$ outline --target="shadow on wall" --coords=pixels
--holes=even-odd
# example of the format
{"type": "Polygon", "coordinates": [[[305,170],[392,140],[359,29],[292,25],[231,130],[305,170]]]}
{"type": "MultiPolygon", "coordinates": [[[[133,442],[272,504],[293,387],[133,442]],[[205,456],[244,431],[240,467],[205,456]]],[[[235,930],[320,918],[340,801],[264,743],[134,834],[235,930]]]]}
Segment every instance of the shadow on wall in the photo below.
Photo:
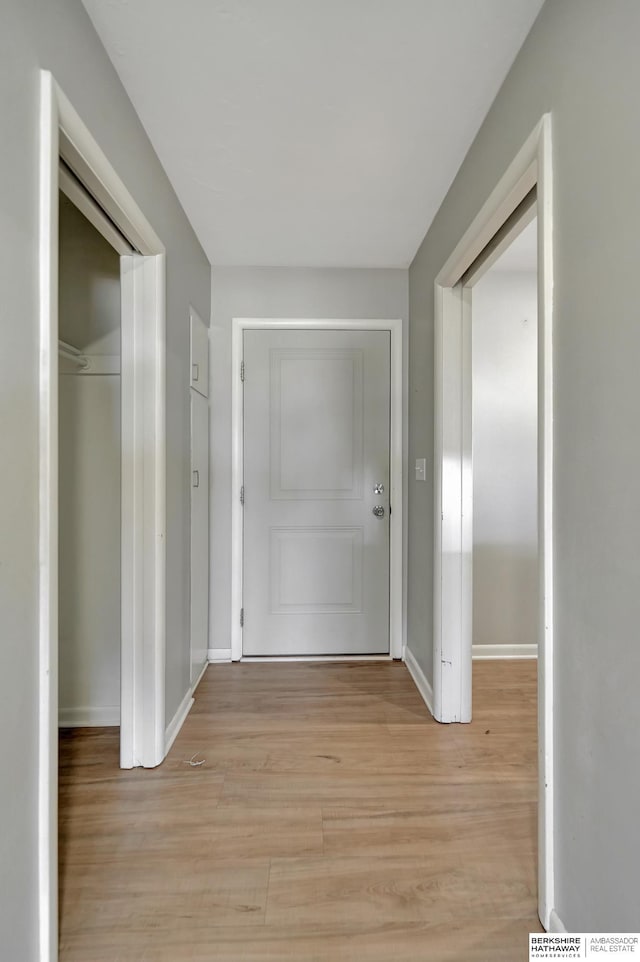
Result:
{"type": "Polygon", "coordinates": [[[537,643],[538,599],[538,553],[529,547],[510,544],[481,544],[474,544],[473,601],[473,645],[509,644],[514,645],[533,645],[537,643]]]}

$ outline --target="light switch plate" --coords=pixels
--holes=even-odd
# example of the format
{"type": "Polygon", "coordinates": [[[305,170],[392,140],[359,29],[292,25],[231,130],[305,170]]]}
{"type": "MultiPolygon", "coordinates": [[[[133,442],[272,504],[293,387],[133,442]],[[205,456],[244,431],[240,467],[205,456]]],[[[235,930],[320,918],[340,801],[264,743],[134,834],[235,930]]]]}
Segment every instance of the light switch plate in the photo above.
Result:
{"type": "Polygon", "coordinates": [[[416,459],[415,466],[415,480],[420,481],[426,481],[426,458],[416,459]]]}

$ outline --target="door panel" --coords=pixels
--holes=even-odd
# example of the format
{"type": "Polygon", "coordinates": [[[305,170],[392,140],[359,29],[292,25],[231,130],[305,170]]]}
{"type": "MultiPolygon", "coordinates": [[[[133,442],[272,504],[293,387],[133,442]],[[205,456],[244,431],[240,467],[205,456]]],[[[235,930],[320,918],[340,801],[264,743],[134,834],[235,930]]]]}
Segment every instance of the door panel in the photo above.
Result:
{"type": "Polygon", "coordinates": [[[191,395],[191,598],[190,606],[191,632],[191,684],[195,682],[207,659],[208,643],[209,575],[209,411],[207,398],[192,390],[191,395]]]}
{"type": "Polygon", "coordinates": [[[276,613],[321,613],[346,611],[361,612],[362,594],[363,535],[362,528],[279,528],[272,528],[270,534],[271,612],[276,613]]]}
{"type": "Polygon", "coordinates": [[[322,350],[301,352],[273,350],[271,354],[271,376],[270,429],[273,442],[271,448],[271,497],[282,500],[299,499],[312,500],[362,497],[363,465],[363,408],[362,351],[345,350],[341,352],[322,350]],[[313,431],[308,431],[300,420],[313,411],[313,431]]]}
{"type": "Polygon", "coordinates": [[[390,333],[383,331],[247,331],[244,336],[245,381],[244,386],[244,603],[243,655],[279,655],[383,653],[389,652],[389,523],[390,333]],[[382,519],[372,514],[376,504],[385,508],[382,519]],[[384,493],[374,494],[374,485],[383,484],[384,493]]]}

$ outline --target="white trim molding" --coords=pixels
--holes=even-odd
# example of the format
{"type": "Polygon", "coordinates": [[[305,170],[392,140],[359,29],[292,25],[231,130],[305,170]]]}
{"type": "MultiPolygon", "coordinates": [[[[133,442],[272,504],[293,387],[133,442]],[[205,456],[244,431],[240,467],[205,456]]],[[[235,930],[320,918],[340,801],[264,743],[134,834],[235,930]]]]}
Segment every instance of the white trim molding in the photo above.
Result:
{"type": "Polygon", "coordinates": [[[410,674],[419,692],[431,714],[433,714],[433,692],[432,687],[410,649],[405,646],[403,659],[410,674]]]}
{"type": "MultiPolygon", "coordinates": [[[[545,113],[442,268],[435,281],[435,379],[434,620],[434,715],[441,722],[470,721],[471,717],[472,613],[472,505],[471,410],[471,288],[489,262],[475,270],[473,263],[506,223],[535,187],[538,224],[538,553],[539,557],[538,662],[538,777],[539,781],[538,904],[540,918],[546,929],[554,897],[553,744],[553,483],[553,232],[551,116],[545,113]]],[[[532,214],[528,210],[511,230],[511,237],[532,214]]]]}
{"type": "Polygon", "coordinates": [[[167,727],[164,736],[164,753],[163,758],[167,755],[182,727],[195,701],[194,694],[209,665],[208,660],[203,666],[195,680],[186,693],[176,711],[173,718],[167,727]]]}
{"type": "Polygon", "coordinates": [[[58,350],[58,204],[60,157],[86,187],[136,252],[121,258],[122,326],[122,463],[122,601],[120,755],[121,767],[156,766],[164,758],[165,602],[165,545],[166,541],[165,474],[165,248],[85,124],[48,71],[40,71],[39,192],[39,662],[38,822],[39,826],[39,962],[55,962],[58,956],[57,909],[58,866],[57,837],[58,636],[58,350]]]}
{"type": "Polygon", "coordinates": [[[242,662],[246,664],[251,663],[333,663],[358,662],[366,663],[375,662],[390,662],[394,660],[390,655],[386,654],[374,655],[306,655],[298,656],[294,655],[274,656],[243,656],[242,662]]]}
{"type": "Polygon", "coordinates": [[[58,955],[58,910],[57,906],[58,872],[57,825],[58,737],[58,408],[58,325],[57,315],[58,293],[58,207],[57,184],[59,148],[59,124],[55,84],[51,73],[42,72],[40,90],[39,227],[39,522],[39,605],[38,832],[38,858],[39,962],[56,962],[58,955]]]}
{"type": "Polygon", "coordinates": [[[473,660],[525,659],[536,659],[538,654],[538,648],[537,644],[494,644],[496,645],[485,644],[485,645],[472,645],[472,656],[473,660]]]}
{"type": "Polygon", "coordinates": [[[195,680],[191,686],[191,694],[194,694],[204,675],[209,665],[209,660],[207,658],[197,676],[195,680]]]}
{"type": "Polygon", "coordinates": [[[564,925],[564,924],[558,915],[555,909],[551,909],[549,916],[549,922],[547,927],[547,931],[554,934],[566,934],[568,931],[564,925]]]}
{"type": "Polygon", "coordinates": [[[109,727],[120,726],[120,709],[118,705],[102,707],[89,706],[70,708],[60,708],[58,718],[58,728],[89,727],[109,727]]]}
{"type": "Polygon", "coordinates": [[[216,663],[224,663],[232,661],[232,653],[231,648],[221,649],[209,648],[207,654],[208,662],[209,664],[216,663]]]}
{"type": "Polygon", "coordinates": [[[122,303],[121,366],[122,452],[121,501],[122,520],[121,723],[120,763],[124,769],[138,766],[151,767],[160,764],[164,757],[165,597],[166,537],[165,476],[166,471],[164,354],[165,348],[165,257],[134,255],[121,258],[121,299],[122,303]]]}
{"type": "MultiPolygon", "coordinates": [[[[240,366],[243,355],[243,336],[245,330],[298,330],[389,331],[391,339],[391,372],[390,393],[391,397],[390,466],[390,502],[392,506],[390,521],[390,616],[389,620],[390,656],[398,660],[402,657],[405,628],[403,606],[403,388],[402,319],[268,318],[233,318],[232,337],[232,492],[239,492],[243,477],[243,387],[240,375],[240,366]]],[[[233,661],[242,659],[242,629],[239,622],[239,612],[243,605],[242,567],[243,563],[243,526],[242,505],[235,495],[232,499],[232,537],[231,648],[233,661]]]]}
{"type": "Polygon", "coordinates": [[[183,725],[195,701],[192,694],[192,689],[190,688],[185,695],[182,701],[178,707],[173,718],[167,727],[164,737],[164,758],[167,755],[183,725]]]}

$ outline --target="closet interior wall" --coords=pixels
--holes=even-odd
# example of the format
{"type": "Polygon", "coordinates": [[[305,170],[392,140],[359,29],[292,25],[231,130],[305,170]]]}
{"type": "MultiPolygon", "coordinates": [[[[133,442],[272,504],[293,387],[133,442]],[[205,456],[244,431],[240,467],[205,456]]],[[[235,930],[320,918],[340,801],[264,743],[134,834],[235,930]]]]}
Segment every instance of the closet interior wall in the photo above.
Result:
{"type": "Polygon", "coordinates": [[[528,258],[529,248],[535,245],[536,221],[526,228],[529,247],[500,259],[474,286],[472,295],[473,499],[473,641],[475,657],[504,649],[504,656],[530,656],[536,653],[538,633],[537,438],[538,382],[537,355],[537,273],[534,253],[528,258]]]}
{"type": "Polygon", "coordinates": [[[120,260],[118,254],[65,196],[60,193],[59,244],[59,337],[87,358],[86,367],[60,355],[59,406],[59,726],[118,725],[120,716],[121,554],[121,507],[120,318],[120,260]]]}

